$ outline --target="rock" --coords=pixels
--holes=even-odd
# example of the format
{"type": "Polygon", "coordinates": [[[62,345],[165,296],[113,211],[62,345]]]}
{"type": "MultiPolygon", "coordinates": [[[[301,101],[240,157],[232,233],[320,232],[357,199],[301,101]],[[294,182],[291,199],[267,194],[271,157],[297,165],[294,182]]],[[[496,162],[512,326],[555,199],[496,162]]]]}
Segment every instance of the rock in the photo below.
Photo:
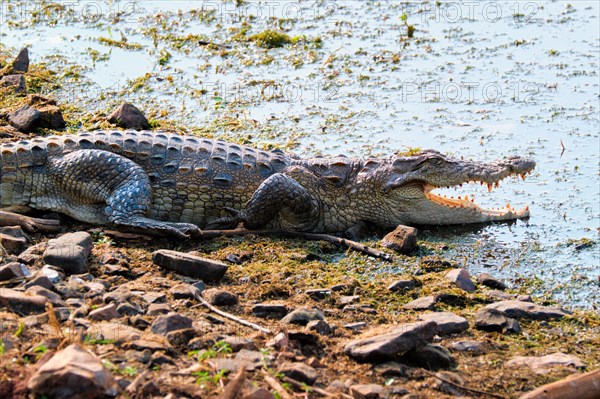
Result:
{"type": "Polygon", "coordinates": [[[268,303],[260,303],[253,306],[252,310],[253,314],[257,317],[271,319],[280,319],[286,316],[288,312],[288,310],[286,306],[282,304],[268,303]]]}
{"type": "Polygon", "coordinates": [[[189,289],[190,285],[186,284],[180,284],[173,287],[169,290],[169,292],[173,297],[175,299],[194,299],[194,293],[189,289]]]}
{"type": "Polygon", "coordinates": [[[40,112],[33,108],[27,105],[25,105],[10,113],[8,117],[9,123],[23,133],[27,133],[33,131],[38,125],[41,120],[41,116],[40,112]]]}
{"type": "Polygon", "coordinates": [[[434,321],[438,326],[438,336],[444,336],[458,334],[468,329],[469,327],[468,321],[463,317],[457,315],[451,312],[437,312],[433,313],[430,313],[419,315],[418,319],[425,321],[434,321]]]}
{"type": "Polygon", "coordinates": [[[389,389],[383,386],[376,384],[357,384],[350,386],[350,393],[354,399],[384,399],[389,398],[390,394],[389,389]]]}
{"type": "Polygon", "coordinates": [[[431,321],[406,324],[401,324],[385,333],[349,342],[344,348],[344,352],[356,360],[370,362],[390,359],[420,347],[430,342],[437,333],[437,326],[435,322],[431,321]]]}
{"type": "Polygon", "coordinates": [[[190,328],[192,327],[192,319],[175,313],[170,313],[166,315],[159,316],[155,319],[151,326],[151,331],[156,334],[165,335],[170,332],[181,329],[190,328]]]}
{"type": "Polygon", "coordinates": [[[197,333],[196,329],[190,328],[183,328],[185,329],[180,329],[170,332],[166,334],[167,341],[173,346],[182,347],[184,346],[194,338],[196,337],[197,333]]]}
{"type": "Polygon", "coordinates": [[[42,127],[57,130],[62,130],[67,126],[62,113],[58,107],[54,105],[47,105],[38,109],[41,115],[40,127],[42,127]]]}
{"type": "Polygon", "coordinates": [[[465,386],[465,381],[459,374],[448,371],[441,371],[434,374],[437,378],[433,381],[432,388],[447,394],[450,395],[460,397],[460,399],[468,399],[472,396],[464,396],[468,391],[459,388],[465,386]]]}
{"type": "Polygon", "coordinates": [[[341,310],[344,312],[360,312],[370,314],[376,314],[377,312],[375,308],[372,305],[368,304],[356,304],[354,305],[347,305],[341,310]]]}
{"type": "Polygon", "coordinates": [[[528,302],[533,302],[532,298],[530,295],[522,294],[521,295],[517,295],[516,298],[517,301],[528,302]]]}
{"type": "Polygon", "coordinates": [[[283,318],[281,321],[286,324],[296,324],[306,326],[310,321],[317,320],[324,320],[324,315],[320,310],[316,309],[311,309],[301,308],[293,311],[283,318]]]}
{"type": "Polygon", "coordinates": [[[279,368],[279,373],[298,381],[309,385],[313,385],[317,379],[318,375],[315,369],[303,363],[286,363],[288,362],[282,364],[279,368]]]}
{"type": "Polygon", "coordinates": [[[409,310],[434,310],[437,299],[436,296],[431,296],[421,297],[414,300],[404,305],[403,304],[403,308],[409,310]]]}
{"type": "Polygon", "coordinates": [[[331,290],[327,289],[310,289],[305,291],[305,294],[309,296],[311,298],[315,300],[322,300],[327,298],[331,296],[331,290]]]}
{"type": "Polygon", "coordinates": [[[117,396],[116,384],[111,374],[104,368],[101,361],[89,352],[76,344],[72,344],[63,350],[58,352],[35,372],[28,382],[27,386],[37,397],[42,396],[50,397],[54,399],[82,399],[99,398],[106,395],[111,396],[117,396]]]}
{"type": "Polygon", "coordinates": [[[87,260],[92,248],[93,242],[90,234],[86,232],[74,232],[65,234],[57,238],[48,241],[48,245],[44,254],[44,262],[50,265],[55,266],[63,270],[68,274],[79,274],[87,271],[87,260]]]}
{"type": "Polygon", "coordinates": [[[401,254],[407,255],[413,252],[417,249],[417,229],[408,226],[398,225],[395,230],[387,234],[381,241],[381,245],[385,247],[393,250],[401,254]]]}
{"type": "Polygon", "coordinates": [[[515,295],[514,294],[510,294],[496,289],[485,292],[486,295],[495,300],[508,300],[515,299],[515,295]]]}
{"type": "Polygon", "coordinates": [[[323,335],[327,336],[331,334],[332,333],[332,329],[331,327],[326,321],[322,320],[313,320],[308,323],[306,327],[308,331],[314,331],[318,333],[319,335],[323,335]]]}
{"type": "Polygon", "coordinates": [[[578,369],[582,369],[586,367],[585,363],[577,356],[565,354],[560,352],[538,357],[534,356],[518,356],[511,359],[505,364],[508,366],[526,366],[531,368],[536,374],[544,374],[550,371],[550,368],[559,366],[576,368],[578,369]]]}
{"type": "Polygon", "coordinates": [[[29,295],[10,289],[0,288],[0,306],[6,307],[11,311],[20,315],[24,316],[32,314],[37,314],[44,313],[46,304],[49,300],[47,298],[39,295],[29,295]]]}
{"type": "Polygon", "coordinates": [[[369,233],[369,228],[367,224],[361,221],[348,229],[344,232],[344,236],[349,239],[355,241],[360,241],[366,237],[369,233]]]}
{"type": "Polygon", "coordinates": [[[99,341],[108,341],[120,344],[127,342],[135,341],[139,340],[142,335],[141,331],[133,327],[116,322],[100,322],[89,327],[86,332],[86,335],[91,339],[99,341]]]}
{"type": "Polygon", "coordinates": [[[26,294],[34,296],[38,295],[46,298],[56,307],[63,306],[67,306],[62,300],[61,296],[54,292],[46,288],[39,286],[34,286],[29,288],[25,292],[26,294]]]}
{"type": "Polygon", "coordinates": [[[275,396],[268,390],[264,388],[256,388],[251,391],[243,398],[247,399],[275,399],[275,396]]]}
{"type": "Polygon", "coordinates": [[[216,282],[222,279],[227,270],[228,266],[221,262],[197,256],[192,255],[170,250],[159,250],[153,253],[153,263],[164,268],[186,276],[210,282],[216,282]]]}
{"type": "Polygon", "coordinates": [[[347,305],[354,304],[360,301],[360,296],[356,295],[353,295],[349,296],[340,296],[338,300],[338,303],[343,306],[347,305]]]}
{"type": "Polygon", "coordinates": [[[149,316],[155,316],[163,314],[168,314],[171,310],[170,306],[168,304],[164,303],[153,303],[148,306],[146,313],[149,316]]]}
{"type": "Polygon", "coordinates": [[[485,343],[486,342],[467,340],[460,341],[454,342],[449,345],[451,349],[460,352],[469,352],[478,353],[485,352],[489,345],[485,343]]]}
{"type": "Polygon", "coordinates": [[[406,291],[416,288],[419,284],[420,283],[416,280],[412,279],[401,279],[395,281],[388,286],[388,290],[393,291],[391,292],[406,291]]]}
{"type": "Polygon", "coordinates": [[[10,254],[14,254],[18,255],[25,251],[28,247],[29,238],[24,232],[21,227],[17,226],[8,226],[0,228],[0,245],[10,254]]]}
{"type": "Polygon", "coordinates": [[[24,288],[27,289],[34,286],[40,286],[50,290],[55,291],[55,287],[54,286],[48,277],[44,275],[38,274],[25,284],[24,283],[24,288]]]}
{"type": "Polygon", "coordinates": [[[235,356],[236,360],[247,365],[247,370],[252,370],[259,367],[263,364],[269,366],[274,359],[274,355],[266,355],[260,352],[255,350],[241,349],[235,356]]]}
{"type": "Polygon", "coordinates": [[[125,129],[146,130],[150,129],[150,125],[147,119],[139,109],[133,105],[128,103],[122,103],[107,117],[107,121],[125,129]]]}
{"type": "Polygon", "coordinates": [[[57,271],[55,267],[50,265],[44,265],[40,271],[40,273],[51,281],[51,283],[55,284],[60,282],[61,280],[61,274],[57,271]]]}
{"type": "Polygon", "coordinates": [[[16,73],[24,73],[28,72],[29,64],[30,63],[28,49],[29,48],[25,47],[20,50],[17,56],[12,63],[12,71],[16,73]]]}
{"type": "Polygon", "coordinates": [[[504,290],[508,287],[505,284],[491,275],[487,273],[482,273],[478,275],[477,279],[478,283],[491,288],[500,290],[504,290]]]}
{"type": "Polygon", "coordinates": [[[17,93],[22,93],[26,92],[26,82],[23,75],[16,75],[6,75],[0,78],[0,88],[9,87],[13,89],[17,93]]]}
{"type": "Polygon", "coordinates": [[[238,304],[238,299],[237,295],[228,291],[214,288],[204,291],[203,295],[209,303],[215,306],[230,306],[238,304]]]}
{"type": "Polygon", "coordinates": [[[93,310],[89,313],[88,318],[92,320],[98,321],[102,321],[111,320],[119,317],[115,303],[111,303],[107,305],[93,310]]]}
{"type": "Polygon", "coordinates": [[[383,377],[399,377],[406,378],[410,377],[410,367],[402,363],[397,362],[393,361],[390,361],[376,365],[374,369],[383,377]]]}
{"type": "Polygon", "coordinates": [[[223,342],[227,343],[231,347],[232,352],[238,352],[244,349],[250,351],[256,350],[256,346],[251,338],[246,338],[234,336],[228,336],[223,339],[223,342]]]}
{"type": "Polygon", "coordinates": [[[166,294],[162,292],[148,292],[144,294],[143,293],[142,298],[146,303],[152,304],[165,303],[167,300],[166,294]]]}
{"type": "Polygon", "coordinates": [[[447,272],[445,276],[448,280],[463,290],[469,292],[475,291],[476,287],[471,280],[468,272],[464,269],[457,268],[459,269],[453,269],[447,272]]]}
{"type": "Polygon", "coordinates": [[[475,327],[478,329],[491,332],[497,331],[498,332],[510,332],[519,333],[521,330],[519,323],[515,319],[509,318],[496,309],[483,308],[478,311],[475,316],[475,327]]]}
{"type": "Polygon", "coordinates": [[[27,104],[33,107],[40,106],[52,105],[56,106],[57,104],[56,100],[50,98],[44,97],[38,94],[29,94],[27,97],[27,104]]]}
{"type": "Polygon", "coordinates": [[[431,370],[447,369],[455,366],[456,362],[447,349],[441,346],[429,344],[421,348],[416,349],[405,354],[401,359],[403,363],[405,363],[431,370]]]}
{"type": "Polygon", "coordinates": [[[17,262],[11,262],[5,265],[0,266],[0,281],[4,281],[13,279],[26,277],[31,275],[28,269],[24,264],[17,262]]]}
{"type": "Polygon", "coordinates": [[[104,303],[109,303],[114,302],[118,304],[127,302],[132,296],[131,291],[124,287],[119,287],[115,290],[104,294],[103,299],[104,303]]]}
{"type": "Polygon", "coordinates": [[[282,332],[277,334],[274,338],[267,342],[267,347],[274,347],[280,350],[288,346],[289,344],[289,340],[287,336],[284,332],[282,332]]]}
{"type": "Polygon", "coordinates": [[[496,310],[507,317],[512,318],[527,318],[537,320],[559,319],[570,314],[570,313],[562,309],[553,307],[548,307],[528,302],[513,300],[508,300],[490,304],[485,307],[487,309],[491,309],[496,310]]]}

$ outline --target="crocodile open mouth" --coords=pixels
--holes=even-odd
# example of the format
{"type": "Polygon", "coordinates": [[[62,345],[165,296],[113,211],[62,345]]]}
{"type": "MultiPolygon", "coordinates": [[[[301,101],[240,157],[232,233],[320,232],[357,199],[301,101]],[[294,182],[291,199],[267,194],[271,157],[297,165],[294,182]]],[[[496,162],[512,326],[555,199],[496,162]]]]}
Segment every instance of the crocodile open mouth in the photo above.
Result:
{"type": "MultiPolygon", "coordinates": [[[[508,203],[502,208],[485,208],[475,203],[473,196],[469,197],[469,195],[448,196],[441,194],[434,193],[433,190],[444,187],[440,187],[425,183],[423,186],[423,192],[427,199],[437,204],[453,208],[462,208],[469,209],[493,217],[503,217],[508,216],[517,217],[525,217],[529,215],[529,207],[527,204],[524,208],[517,210],[508,203]]],[[[531,171],[522,173],[512,173],[497,180],[492,182],[476,180],[467,181],[454,187],[461,187],[465,184],[479,184],[488,188],[488,192],[491,192],[493,188],[498,188],[501,181],[510,176],[519,176],[524,180],[531,171]]],[[[449,189],[453,187],[445,187],[449,189]]]]}

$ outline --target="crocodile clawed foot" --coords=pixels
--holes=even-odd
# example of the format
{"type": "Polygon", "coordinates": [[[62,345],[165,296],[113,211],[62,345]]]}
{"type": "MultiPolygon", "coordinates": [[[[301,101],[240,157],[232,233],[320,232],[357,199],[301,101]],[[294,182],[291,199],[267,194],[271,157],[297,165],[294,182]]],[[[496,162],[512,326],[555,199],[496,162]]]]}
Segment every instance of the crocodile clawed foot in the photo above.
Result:
{"type": "Polygon", "coordinates": [[[205,230],[235,229],[239,224],[243,222],[243,212],[232,208],[225,207],[224,210],[231,214],[231,216],[227,216],[216,218],[208,222],[205,227],[205,230]]]}

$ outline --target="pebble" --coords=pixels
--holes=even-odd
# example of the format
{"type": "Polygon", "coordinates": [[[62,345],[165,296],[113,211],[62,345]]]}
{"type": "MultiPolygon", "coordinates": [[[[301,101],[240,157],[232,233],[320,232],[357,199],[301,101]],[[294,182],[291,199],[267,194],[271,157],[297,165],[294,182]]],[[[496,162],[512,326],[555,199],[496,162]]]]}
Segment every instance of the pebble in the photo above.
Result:
{"type": "Polygon", "coordinates": [[[209,303],[215,306],[232,306],[238,304],[239,300],[236,294],[222,289],[213,288],[211,289],[205,290],[203,294],[209,303]]]}
{"type": "Polygon", "coordinates": [[[354,399],[385,399],[389,398],[390,394],[389,389],[383,386],[376,384],[355,384],[350,387],[350,393],[354,399]]]}
{"type": "Polygon", "coordinates": [[[170,306],[168,304],[164,303],[153,303],[148,306],[147,312],[146,310],[146,315],[151,316],[155,316],[164,314],[168,314],[171,310],[170,306]]]}
{"type": "Polygon", "coordinates": [[[135,106],[129,103],[122,103],[107,117],[107,121],[125,129],[144,130],[150,129],[150,124],[142,112],[135,106]]]}
{"type": "Polygon", "coordinates": [[[327,336],[332,334],[332,330],[331,326],[326,322],[327,321],[322,320],[313,320],[308,323],[306,327],[308,331],[314,331],[321,335],[327,336]]]}
{"type": "Polygon", "coordinates": [[[114,303],[110,303],[110,304],[97,308],[93,310],[88,314],[88,318],[95,321],[111,320],[119,317],[119,312],[118,314],[116,306],[114,303]]]}
{"type": "Polygon", "coordinates": [[[253,340],[249,338],[246,338],[234,336],[228,336],[223,339],[223,342],[227,343],[230,347],[233,353],[238,352],[244,349],[245,350],[252,351],[256,350],[256,346],[253,340]]]}
{"type": "Polygon", "coordinates": [[[469,327],[468,321],[463,317],[457,315],[451,312],[436,312],[434,313],[428,313],[419,315],[418,318],[424,321],[434,321],[438,326],[438,336],[446,336],[460,333],[467,330],[469,327]]]}
{"type": "Polygon", "coordinates": [[[432,341],[433,337],[437,334],[437,326],[434,321],[401,324],[389,330],[388,332],[370,337],[356,340],[350,342],[344,347],[344,352],[356,360],[369,362],[387,360],[423,346],[432,341]]]}
{"type": "Polygon", "coordinates": [[[465,269],[457,268],[458,269],[453,269],[447,272],[445,276],[448,280],[464,291],[471,292],[476,290],[476,286],[474,284],[471,280],[469,274],[465,269]]]}
{"type": "Polygon", "coordinates": [[[401,279],[393,282],[388,286],[388,290],[393,291],[391,292],[406,291],[411,290],[415,288],[421,284],[416,280],[414,279],[401,279]]]}
{"type": "Polygon", "coordinates": [[[158,316],[151,325],[151,331],[156,334],[165,335],[170,332],[181,329],[190,328],[192,327],[192,319],[185,316],[180,315],[176,313],[168,313],[170,314],[158,316]]]}
{"type": "Polygon", "coordinates": [[[312,385],[315,383],[318,377],[317,371],[314,368],[303,363],[298,362],[292,363],[286,362],[280,366],[278,372],[290,378],[305,384],[312,385]]]}
{"type": "Polygon", "coordinates": [[[37,397],[45,396],[55,399],[90,398],[96,398],[105,396],[117,396],[116,384],[110,372],[103,368],[102,362],[88,351],[76,344],[72,344],[63,350],[58,352],[32,375],[27,385],[28,389],[37,397]]]}
{"type": "Polygon", "coordinates": [[[257,317],[269,319],[281,319],[287,315],[288,311],[287,307],[283,304],[271,303],[261,303],[255,304],[252,308],[252,313],[257,317]]]}
{"type": "Polygon", "coordinates": [[[88,257],[91,252],[93,242],[90,234],[86,232],[74,232],[65,234],[55,239],[49,240],[46,250],[43,255],[45,263],[59,268],[68,274],[77,274],[87,272],[87,267],[88,257]]]}
{"type": "Polygon", "coordinates": [[[327,289],[310,289],[305,291],[305,294],[309,296],[311,298],[315,300],[322,300],[327,298],[331,296],[331,290],[327,289]]]}
{"type": "Polygon", "coordinates": [[[432,295],[418,298],[404,305],[403,304],[403,308],[409,310],[433,310],[437,301],[437,297],[432,295]]]}
{"type": "Polygon", "coordinates": [[[281,320],[285,324],[296,324],[306,326],[310,321],[317,320],[325,320],[323,313],[317,309],[313,309],[301,308],[293,311],[286,316],[281,320]]]}
{"type": "Polygon", "coordinates": [[[345,328],[354,331],[358,331],[356,332],[363,330],[367,325],[367,323],[365,322],[356,322],[352,323],[349,323],[344,325],[343,328],[345,328]]]}
{"type": "Polygon", "coordinates": [[[208,282],[217,282],[221,280],[229,267],[221,262],[206,258],[188,254],[170,250],[158,250],[153,253],[152,260],[156,265],[183,275],[208,282]]]}
{"type": "Polygon", "coordinates": [[[398,225],[395,230],[387,234],[381,241],[381,245],[385,247],[393,250],[401,254],[408,255],[414,252],[417,248],[417,229],[408,226],[398,225]]]}
{"type": "Polygon", "coordinates": [[[87,329],[86,334],[91,339],[109,341],[121,344],[122,343],[139,340],[142,335],[141,331],[131,326],[113,321],[110,322],[104,321],[92,325],[87,329]]]}
{"type": "Polygon", "coordinates": [[[454,342],[449,345],[450,349],[460,352],[468,352],[479,353],[484,352],[489,347],[485,342],[469,340],[460,341],[454,342]]]}
{"type": "Polygon", "coordinates": [[[505,290],[507,288],[506,284],[505,284],[491,275],[487,273],[482,273],[478,275],[477,279],[478,283],[479,283],[490,288],[501,290],[505,290]]]}

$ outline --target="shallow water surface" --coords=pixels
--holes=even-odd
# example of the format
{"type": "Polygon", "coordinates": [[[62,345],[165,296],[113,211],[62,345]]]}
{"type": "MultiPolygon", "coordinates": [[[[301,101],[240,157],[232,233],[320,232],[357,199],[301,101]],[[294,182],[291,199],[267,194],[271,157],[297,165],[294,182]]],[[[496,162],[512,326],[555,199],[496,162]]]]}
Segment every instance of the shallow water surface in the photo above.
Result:
{"type": "Polygon", "coordinates": [[[278,145],[303,155],[345,153],[357,156],[388,154],[411,147],[431,148],[465,158],[489,160],[515,154],[534,158],[538,165],[533,175],[524,182],[513,178],[491,194],[477,186],[460,189],[462,193],[475,194],[476,202],[495,207],[511,202],[516,208],[530,205],[532,218],[511,224],[425,229],[421,240],[449,242],[453,257],[475,274],[485,271],[518,285],[530,283],[538,295],[561,300],[570,306],[596,307],[600,299],[599,244],[581,245],[582,237],[598,242],[600,206],[599,161],[599,6],[596,1],[466,2],[330,1],[271,2],[179,1],[110,2],[84,1],[62,3],[62,8],[46,2],[2,2],[1,42],[5,53],[29,45],[33,62],[44,62],[61,71],[68,84],[55,96],[61,101],[104,112],[123,100],[131,101],[158,119],[165,118],[190,126],[211,125],[230,117],[244,122],[244,132],[232,132],[229,125],[215,125],[214,136],[248,135],[249,143],[278,145]],[[235,36],[244,28],[249,36],[269,28],[285,31],[295,43],[267,50],[235,36]],[[110,46],[99,41],[101,37],[142,45],[139,50],[110,46]],[[414,38],[407,37],[407,24],[415,27],[414,38]],[[218,47],[198,45],[199,40],[215,43],[218,47]]]}

